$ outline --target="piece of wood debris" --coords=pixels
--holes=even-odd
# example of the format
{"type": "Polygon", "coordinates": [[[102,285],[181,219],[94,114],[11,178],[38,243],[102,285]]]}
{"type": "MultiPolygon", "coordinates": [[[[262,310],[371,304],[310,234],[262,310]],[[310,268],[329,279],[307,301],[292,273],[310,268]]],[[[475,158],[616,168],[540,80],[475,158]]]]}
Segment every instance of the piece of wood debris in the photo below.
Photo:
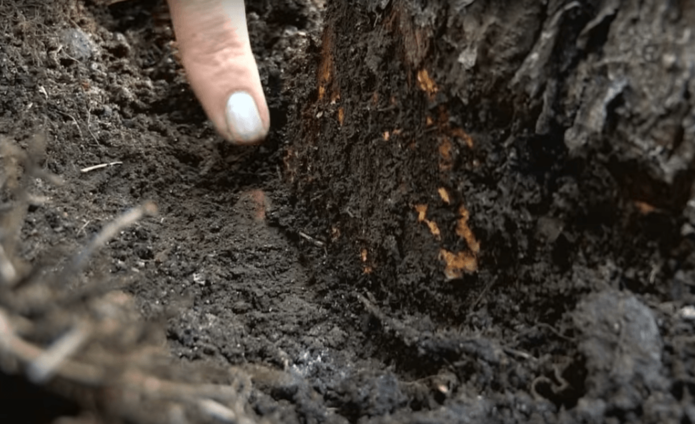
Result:
{"type": "Polygon", "coordinates": [[[116,162],[104,163],[88,167],[81,169],[81,173],[87,173],[92,171],[101,169],[113,166],[122,164],[122,162],[120,161],[114,161],[116,162]]]}

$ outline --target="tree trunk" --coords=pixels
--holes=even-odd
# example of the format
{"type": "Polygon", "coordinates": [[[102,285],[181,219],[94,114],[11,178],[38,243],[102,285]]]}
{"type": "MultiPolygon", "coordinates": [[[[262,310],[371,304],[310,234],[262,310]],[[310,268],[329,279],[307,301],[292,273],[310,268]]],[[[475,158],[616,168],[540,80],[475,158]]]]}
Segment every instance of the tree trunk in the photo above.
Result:
{"type": "Polygon", "coordinates": [[[406,311],[422,311],[439,320],[458,320],[481,302],[499,307],[496,313],[501,319],[524,305],[533,308],[538,319],[551,322],[573,306],[576,296],[590,285],[583,273],[605,270],[605,283],[665,293],[673,289],[664,283],[654,289],[655,275],[663,283],[681,268],[674,263],[693,264],[690,250],[695,214],[690,194],[694,176],[695,114],[692,109],[695,7],[687,2],[596,0],[561,1],[429,0],[387,0],[376,2],[331,2],[320,46],[316,48],[315,78],[305,96],[295,104],[288,131],[294,141],[284,159],[299,205],[310,211],[300,226],[306,235],[325,241],[333,277],[328,286],[360,278],[356,288],[386,305],[406,311]],[[543,293],[561,294],[568,304],[543,293]]]}

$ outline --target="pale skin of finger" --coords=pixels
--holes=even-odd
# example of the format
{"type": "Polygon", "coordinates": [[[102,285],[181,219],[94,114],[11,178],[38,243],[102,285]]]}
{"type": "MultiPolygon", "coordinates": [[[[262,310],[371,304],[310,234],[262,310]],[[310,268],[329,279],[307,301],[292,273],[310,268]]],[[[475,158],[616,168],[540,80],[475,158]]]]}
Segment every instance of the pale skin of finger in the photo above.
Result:
{"type": "Polygon", "coordinates": [[[244,0],[168,0],[178,46],[181,54],[188,81],[208,116],[221,136],[236,144],[253,144],[262,141],[266,136],[270,126],[270,117],[256,62],[251,49],[247,27],[244,0]]]}

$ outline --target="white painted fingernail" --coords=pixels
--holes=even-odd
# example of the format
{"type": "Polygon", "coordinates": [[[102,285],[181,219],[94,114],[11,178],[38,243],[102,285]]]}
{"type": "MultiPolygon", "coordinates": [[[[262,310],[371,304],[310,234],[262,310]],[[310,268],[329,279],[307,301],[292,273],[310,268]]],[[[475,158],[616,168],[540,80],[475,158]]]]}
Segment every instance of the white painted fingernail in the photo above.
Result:
{"type": "Polygon", "coordinates": [[[258,108],[252,96],[245,92],[236,92],[231,95],[228,100],[226,110],[226,114],[227,124],[231,133],[236,137],[236,141],[245,142],[252,142],[257,141],[265,135],[263,125],[258,108]]]}

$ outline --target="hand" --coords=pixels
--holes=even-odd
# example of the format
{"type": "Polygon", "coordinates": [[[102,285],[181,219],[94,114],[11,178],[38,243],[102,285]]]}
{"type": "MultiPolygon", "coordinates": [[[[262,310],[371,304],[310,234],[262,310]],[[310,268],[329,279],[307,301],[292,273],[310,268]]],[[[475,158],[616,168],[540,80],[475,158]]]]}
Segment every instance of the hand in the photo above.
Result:
{"type": "Polygon", "coordinates": [[[261,84],[256,63],[251,49],[246,20],[244,0],[168,0],[177,41],[188,80],[208,116],[220,134],[226,139],[237,144],[253,144],[262,141],[267,134],[270,124],[269,112],[261,84]]]}

